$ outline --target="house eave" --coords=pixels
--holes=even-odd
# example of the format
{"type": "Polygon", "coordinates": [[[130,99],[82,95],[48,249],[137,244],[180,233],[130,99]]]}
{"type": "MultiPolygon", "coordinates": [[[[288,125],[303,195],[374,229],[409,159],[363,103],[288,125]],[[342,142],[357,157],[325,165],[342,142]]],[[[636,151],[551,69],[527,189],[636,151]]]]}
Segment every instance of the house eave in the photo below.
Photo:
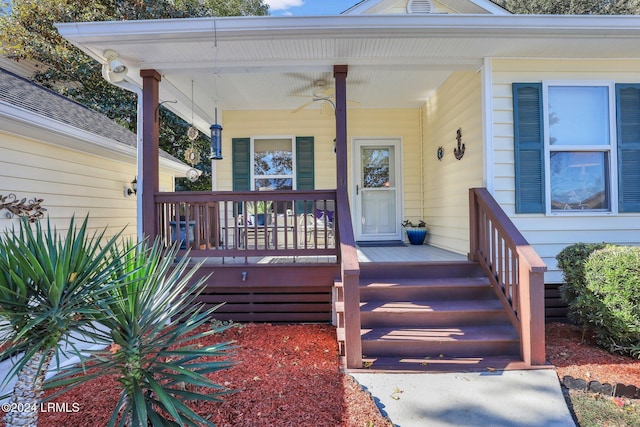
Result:
{"type": "MultiPolygon", "coordinates": [[[[29,138],[44,143],[88,154],[136,165],[136,148],[123,144],[93,133],[82,130],[12,105],[0,100],[0,119],[3,131],[24,138],[29,138]]],[[[189,166],[166,158],[160,157],[160,164],[164,172],[179,176],[184,176],[189,166]]]]}
{"type": "Polygon", "coordinates": [[[160,101],[172,101],[164,105],[206,133],[214,119],[214,111],[282,109],[294,110],[300,104],[299,91],[304,84],[296,76],[304,75],[308,81],[329,80],[334,64],[349,65],[349,81],[377,81],[375,86],[349,85],[350,95],[360,103],[360,108],[417,108],[452,71],[463,70],[477,71],[487,58],[575,59],[640,59],[640,16],[592,16],[484,15],[355,15],[292,17],[283,16],[204,18],[161,20],[72,23],[57,24],[60,34],[101,63],[105,62],[104,51],[114,49],[129,69],[126,81],[141,87],[140,70],[155,69],[162,77],[160,84],[160,101]],[[196,88],[196,100],[189,96],[194,82],[196,88]]]}
{"type": "MultiPolygon", "coordinates": [[[[108,40],[115,44],[127,42],[149,42],[151,37],[156,44],[165,40],[191,39],[196,38],[214,41],[214,36],[238,40],[260,38],[268,34],[276,39],[298,35],[306,38],[315,36],[348,37],[378,37],[382,35],[388,37],[454,35],[499,35],[505,38],[510,37],[526,38],[534,35],[550,37],[560,35],[638,35],[640,31],[640,16],[566,15],[340,15],[299,17],[282,16],[202,18],[130,21],[113,21],[55,24],[61,35],[76,45],[88,44],[108,40]]],[[[95,57],[102,60],[102,51],[95,57]]]]}

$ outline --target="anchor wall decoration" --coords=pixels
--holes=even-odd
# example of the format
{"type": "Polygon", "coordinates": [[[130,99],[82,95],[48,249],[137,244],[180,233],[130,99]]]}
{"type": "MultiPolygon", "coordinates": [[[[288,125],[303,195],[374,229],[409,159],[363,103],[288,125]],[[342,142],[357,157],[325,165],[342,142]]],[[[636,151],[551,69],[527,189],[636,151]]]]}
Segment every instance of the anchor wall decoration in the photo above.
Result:
{"type": "Polygon", "coordinates": [[[457,144],[457,148],[454,148],[454,155],[457,160],[461,160],[464,155],[465,149],[465,145],[462,141],[462,134],[461,129],[460,127],[457,131],[457,137],[456,135],[457,144]]]}

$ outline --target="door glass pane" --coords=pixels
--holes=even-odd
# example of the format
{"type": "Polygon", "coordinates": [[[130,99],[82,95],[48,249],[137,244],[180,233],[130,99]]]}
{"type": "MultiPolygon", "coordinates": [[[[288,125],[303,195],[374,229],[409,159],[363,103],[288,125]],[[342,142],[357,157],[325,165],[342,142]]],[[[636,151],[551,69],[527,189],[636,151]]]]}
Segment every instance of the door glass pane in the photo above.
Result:
{"type": "Polygon", "coordinates": [[[609,127],[609,88],[605,86],[550,86],[548,90],[549,134],[549,145],[609,145],[610,132],[609,127]]]}
{"type": "Polygon", "coordinates": [[[551,180],[551,210],[610,210],[608,158],[608,152],[561,152],[550,152],[551,180]]]}
{"type": "Polygon", "coordinates": [[[386,188],[395,186],[393,174],[391,168],[393,164],[392,151],[387,147],[363,147],[361,151],[362,173],[362,184],[363,188],[386,188]]]}

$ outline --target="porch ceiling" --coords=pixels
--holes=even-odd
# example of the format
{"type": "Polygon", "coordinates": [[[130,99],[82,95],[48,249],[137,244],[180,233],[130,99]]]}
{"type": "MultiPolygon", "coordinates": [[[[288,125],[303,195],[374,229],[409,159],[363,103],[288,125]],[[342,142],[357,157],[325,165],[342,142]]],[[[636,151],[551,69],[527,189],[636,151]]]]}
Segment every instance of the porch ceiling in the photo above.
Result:
{"type": "MultiPolygon", "coordinates": [[[[335,64],[348,64],[347,97],[360,104],[350,108],[417,107],[455,70],[479,70],[485,58],[640,58],[640,17],[487,15],[368,15],[360,16],[343,15],[323,17],[248,17],[57,24],[61,34],[101,63],[105,63],[104,50],[113,49],[129,69],[126,81],[141,85],[140,69],[156,69],[162,76],[160,93],[162,101],[178,101],[165,105],[206,132],[213,121],[214,106],[224,110],[294,109],[311,100],[312,85],[315,80],[324,80],[333,87],[332,69],[335,64]]],[[[309,106],[319,110],[320,102],[309,106]]]]}

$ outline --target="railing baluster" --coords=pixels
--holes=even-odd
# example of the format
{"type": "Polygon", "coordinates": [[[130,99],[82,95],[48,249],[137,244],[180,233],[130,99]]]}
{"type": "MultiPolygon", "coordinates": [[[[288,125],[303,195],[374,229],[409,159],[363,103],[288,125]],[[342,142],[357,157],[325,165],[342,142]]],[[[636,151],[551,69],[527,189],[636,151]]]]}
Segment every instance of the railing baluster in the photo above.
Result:
{"type": "Polygon", "coordinates": [[[478,260],[490,278],[497,293],[505,306],[509,308],[509,316],[520,337],[522,360],[529,365],[543,365],[545,361],[544,338],[544,272],[547,267],[486,189],[470,189],[470,211],[471,249],[476,251],[476,254],[470,254],[470,259],[478,260]]]}
{"type": "Polygon", "coordinates": [[[306,255],[313,256],[321,255],[338,257],[337,238],[338,230],[334,228],[325,212],[330,204],[335,219],[336,190],[317,190],[310,191],[229,192],[199,192],[159,193],[155,194],[157,209],[156,219],[158,232],[165,245],[169,245],[182,235],[193,256],[212,257],[257,257],[269,255],[294,257],[306,255]],[[257,214],[249,225],[250,213],[258,214],[251,209],[256,202],[266,205],[267,220],[263,223],[257,224],[257,214]],[[315,213],[323,211],[323,216],[315,213]]]}

